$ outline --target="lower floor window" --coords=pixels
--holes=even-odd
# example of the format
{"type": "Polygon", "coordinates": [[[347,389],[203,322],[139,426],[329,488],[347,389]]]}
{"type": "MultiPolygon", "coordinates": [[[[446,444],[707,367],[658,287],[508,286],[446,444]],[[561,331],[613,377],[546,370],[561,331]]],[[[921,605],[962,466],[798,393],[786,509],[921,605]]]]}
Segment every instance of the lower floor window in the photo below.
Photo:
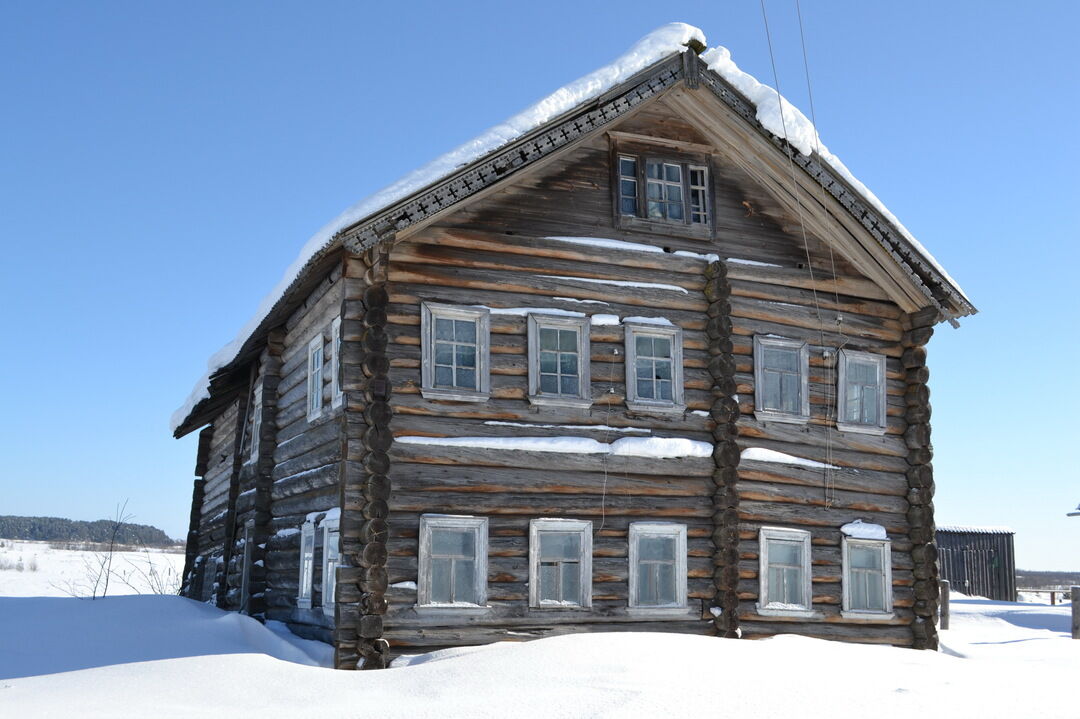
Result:
{"type": "Polygon", "coordinates": [[[340,563],[339,534],[339,519],[327,519],[322,522],[323,538],[322,571],[322,584],[321,591],[324,612],[332,613],[334,608],[336,587],[336,570],[340,563]]]}
{"type": "Polygon", "coordinates": [[[540,519],[530,522],[530,604],[534,607],[562,608],[591,606],[591,583],[592,523],[588,521],[561,519],[540,519]]]}
{"type": "Polygon", "coordinates": [[[305,522],[301,527],[300,555],[297,606],[301,608],[311,608],[312,590],[314,571],[315,529],[314,522],[310,520],[305,522]]]}
{"type": "Polygon", "coordinates": [[[847,612],[878,614],[892,613],[890,546],[888,540],[868,540],[845,538],[843,542],[842,551],[844,591],[843,596],[843,609],[847,612]]]}
{"type": "Polygon", "coordinates": [[[630,606],[644,608],[674,608],[685,607],[687,603],[686,571],[686,526],[681,524],[636,522],[630,524],[629,536],[630,574],[630,606]]]}
{"type": "Polygon", "coordinates": [[[794,611],[807,611],[811,609],[810,535],[807,531],[773,528],[762,528],[760,532],[760,570],[759,574],[760,590],[759,609],[777,612],[794,611]]]}
{"type": "Polygon", "coordinates": [[[451,606],[484,605],[486,601],[487,551],[487,518],[432,515],[423,515],[420,521],[418,602],[422,605],[442,605],[451,606]]]}

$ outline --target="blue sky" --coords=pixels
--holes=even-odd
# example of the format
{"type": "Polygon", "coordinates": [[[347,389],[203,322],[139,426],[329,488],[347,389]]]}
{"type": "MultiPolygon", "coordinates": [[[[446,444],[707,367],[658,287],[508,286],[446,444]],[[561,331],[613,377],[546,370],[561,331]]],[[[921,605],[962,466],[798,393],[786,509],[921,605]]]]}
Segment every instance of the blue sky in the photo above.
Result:
{"type": "MultiPolygon", "coordinates": [[[[0,289],[6,338],[0,360],[0,386],[6,409],[0,418],[0,513],[102,518],[125,500],[136,518],[182,538],[187,526],[196,442],[171,439],[166,424],[215,350],[231,339],[312,233],[349,205],[616,56],[654,27],[677,19],[699,26],[746,71],[774,85],[759,1],[685,2],[672,7],[629,0],[617,3],[209,3],[6,3],[0,6],[0,244],[0,289]]],[[[957,330],[942,326],[930,345],[938,523],[1009,525],[1015,529],[1020,567],[1080,570],[1080,519],[1064,516],[1080,499],[1077,417],[1080,395],[1076,283],[1080,152],[1075,136],[1080,96],[1073,32],[1080,23],[1080,5],[1072,3],[936,2],[878,3],[802,0],[818,126],[824,140],[959,280],[982,312],[957,330]]],[[[767,2],[782,92],[809,111],[794,0],[767,2]]]]}

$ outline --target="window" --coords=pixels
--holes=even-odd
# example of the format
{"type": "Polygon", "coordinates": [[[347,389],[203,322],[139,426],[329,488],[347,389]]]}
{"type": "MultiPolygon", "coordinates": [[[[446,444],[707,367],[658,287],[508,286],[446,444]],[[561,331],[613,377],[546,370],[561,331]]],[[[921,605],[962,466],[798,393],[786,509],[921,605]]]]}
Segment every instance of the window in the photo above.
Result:
{"type": "Polygon", "coordinates": [[[755,399],[755,416],[760,420],[770,420],[786,422],[807,422],[810,416],[809,393],[809,352],[807,343],[789,339],[754,336],[755,399]]]}
{"type": "Polygon", "coordinates": [[[340,373],[341,351],[342,338],[341,337],[341,317],[335,317],[331,326],[331,385],[332,407],[337,407],[341,405],[343,398],[343,394],[340,373]]]}
{"type": "Polygon", "coordinates": [[[839,406],[838,428],[847,431],[881,434],[885,432],[886,422],[885,370],[885,356],[876,354],[840,349],[839,356],[838,402],[839,406]]]}
{"type": "Polygon", "coordinates": [[[425,398],[470,401],[484,401],[489,395],[489,311],[483,309],[423,303],[421,314],[422,356],[422,393],[425,398]]]}
{"type": "Polygon", "coordinates": [[[649,221],[703,228],[709,226],[708,171],[705,165],[621,153],[618,157],[618,205],[620,218],[641,218],[649,221]]]}
{"type": "Polygon", "coordinates": [[[241,591],[241,611],[245,613],[249,613],[251,575],[253,556],[254,519],[250,519],[245,522],[243,534],[243,538],[244,544],[242,558],[241,591]]]}
{"type": "Polygon", "coordinates": [[[590,521],[562,519],[538,519],[530,521],[530,575],[529,580],[530,606],[537,608],[585,608],[591,606],[591,587],[592,525],[590,521]]]}
{"type": "Polygon", "coordinates": [[[307,407],[307,415],[308,421],[314,420],[321,414],[323,403],[323,367],[324,363],[323,352],[323,338],[321,332],[309,342],[308,349],[307,407]]]}
{"type": "Polygon", "coordinates": [[[339,519],[325,519],[321,526],[323,536],[322,565],[322,584],[321,588],[322,602],[324,613],[333,613],[335,604],[336,576],[336,570],[340,563],[339,534],[339,519]]]}
{"type": "Polygon", "coordinates": [[[850,618],[892,616],[891,575],[891,561],[890,542],[886,540],[865,540],[845,537],[842,543],[843,587],[843,615],[850,618]]]}
{"type": "Polygon", "coordinates": [[[629,525],[629,604],[631,608],[650,609],[685,609],[687,605],[687,567],[686,526],[681,524],[636,522],[629,525]]]}
{"type": "Polygon", "coordinates": [[[250,443],[249,462],[256,462],[258,457],[262,424],[263,404],[262,400],[263,396],[263,387],[261,381],[255,388],[253,394],[253,402],[252,419],[250,443]]]}
{"type": "Polygon", "coordinates": [[[530,314],[528,318],[529,374],[529,399],[535,404],[587,407],[591,405],[591,397],[589,371],[589,318],[583,318],[530,314]]]}
{"type": "Polygon", "coordinates": [[[811,611],[812,601],[810,547],[810,533],[806,531],[765,527],[760,530],[759,541],[759,591],[758,612],[762,614],[785,615],[808,615],[811,611]]]}
{"type": "Polygon", "coordinates": [[[418,604],[424,606],[466,607],[484,606],[486,602],[487,550],[488,522],[487,518],[431,515],[422,515],[420,522],[418,604]]]}
{"type": "Polygon", "coordinates": [[[682,360],[682,333],[680,327],[626,322],[626,374],[627,406],[631,409],[638,410],[683,411],[682,360]]]}
{"type": "Polygon", "coordinates": [[[301,608],[311,608],[312,595],[315,535],[314,522],[308,521],[301,526],[301,534],[299,568],[299,579],[297,601],[297,606],[301,608]]]}

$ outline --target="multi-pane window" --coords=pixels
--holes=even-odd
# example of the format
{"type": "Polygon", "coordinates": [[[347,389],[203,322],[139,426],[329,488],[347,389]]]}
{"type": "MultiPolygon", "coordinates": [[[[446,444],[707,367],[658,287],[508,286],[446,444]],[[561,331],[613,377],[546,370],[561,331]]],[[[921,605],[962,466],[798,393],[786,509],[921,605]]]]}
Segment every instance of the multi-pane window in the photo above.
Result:
{"type": "Polygon", "coordinates": [[[481,400],[487,397],[489,383],[488,372],[488,342],[489,312],[485,309],[477,309],[424,303],[422,307],[421,329],[423,346],[422,381],[425,398],[481,400]]]}
{"type": "Polygon", "coordinates": [[[332,406],[337,407],[342,403],[343,395],[340,373],[341,351],[341,318],[339,317],[333,319],[331,327],[331,388],[332,406]]]}
{"type": "Polygon", "coordinates": [[[681,330],[672,326],[626,323],[626,364],[627,404],[633,409],[681,409],[683,396],[681,330]]]}
{"type": "Polygon", "coordinates": [[[534,607],[563,608],[591,607],[591,572],[592,524],[588,521],[559,519],[542,519],[530,521],[530,605],[534,607]]]}
{"type": "Polygon", "coordinates": [[[885,415],[885,356],[876,354],[841,349],[839,359],[839,383],[838,392],[839,414],[838,425],[842,430],[868,432],[883,432],[886,426],[885,415]]]}
{"type": "Polygon", "coordinates": [[[321,592],[324,612],[332,613],[334,609],[336,585],[336,572],[340,562],[339,533],[339,519],[328,519],[323,521],[321,528],[323,536],[322,563],[322,581],[321,592]]]}
{"type": "Polygon", "coordinates": [[[263,387],[261,383],[255,387],[253,394],[251,432],[248,462],[257,461],[258,457],[262,426],[263,404],[262,400],[263,394],[263,387]]]}
{"type": "Polygon", "coordinates": [[[759,573],[760,593],[758,612],[769,613],[804,612],[811,610],[810,535],[807,531],[772,528],[762,528],[759,537],[759,573]]]}
{"type": "Polygon", "coordinates": [[[618,203],[620,217],[640,217],[651,220],[686,225],[705,225],[709,224],[708,203],[708,172],[706,166],[661,159],[643,158],[632,155],[618,155],[618,203]]]}
{"type": "Polygon", "coordinates": [[[868,540],[844,538],[842,547],[843,577],[843,611],[861,614],[890,614],[892,610],[891,585],[890,547],[888,540],[868,540]]]}
{"type": "Polygon", "coordinates": [[[307,415],[309,422],[321,414],[323,403],[323,372],[324,358],[323,337],[320,333],[310,341],[308,348],[307,403],[307,415]]]}
{"type": "Polygon", "coordinates": [[[808,375],[809,356],[808,345],[804,342],[779,338],[754,336],[755,393],[755,414],[759,419],[795,422],[806,422],[809,418],[808,375]]]}
{"type": "Polygon", "coordinates": [[[301,608],[311,608],[314,567],[315,526],[313,521],[306,521],[301,528],[301,532],[298,593],[297,598],[297,606],[301,608]]]}
{"type": "Polygon", "coordinates": [[[531,314],[528,318],[529,360],[530,371],[529,382],[529,395],[532,402],[538,404],[557,404],[577,406],[586,406],[591,403],[589,385],[589,329],[588,318],[578,318],[531,314]]]}
{"type": "Polygon", "coordinates": [[[636,608],[672,609],[687,607],[686,566],[686,526],[681,524],[636,522],[630,524],[629,539],[630,583],[630,606],[636,608]]]}
{"type": "Polygon", "coordinates": [[[425,515],[421,517],[420,535],[418,601],[420,605],[466,606],[483,606],[486,601],[487,551],[487,518],[425,515]]]}

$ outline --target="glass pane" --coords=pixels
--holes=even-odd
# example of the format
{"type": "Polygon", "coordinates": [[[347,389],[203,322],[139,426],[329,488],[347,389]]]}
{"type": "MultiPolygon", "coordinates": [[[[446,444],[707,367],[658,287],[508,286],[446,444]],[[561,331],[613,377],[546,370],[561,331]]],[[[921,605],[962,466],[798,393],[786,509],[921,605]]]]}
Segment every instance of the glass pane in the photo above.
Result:
{"type": "Polygon", "coordinates": [[[550,328],[540,328],[540,350],[558,350],[558,334],[557,330],[550,328]]]}
{"type": "Polygon", "coordinates": [[[876,363],[855,360],[847,362],[847,377],[849,381],[867,385],[877,385],[877,367],[876,363]]]}
{"type": "Polygon", "coordinates": [[[655,378],[663,380],[671,380],[672,368],[670,360],[657,360],[653,362],[654,366],[655,378]]]}
{"type": "Polygon", "coordinates": [[[663,604],[674,604],[676,601],[676,586],[675,569],[674,564],[662,564],[654,565],[657,571],[657,593],[658,603],[663,604]]]}
{"type": "Polygon", "coordinates": [[[790,542],[771,540],[767,543],[768,551],[768,563],[773,564],[801,565],[801,544],[790,542]]]}
{"type": "Polygon", "coordinates": [[[620,181],[620,190],[623,197],[636,198],[637,186],[636,181],[624,179],[620,181]]]}
{"type": "Polygon", "coordinates": [[[654,390],[653,381],[646,379],[637,379],[637,397],[644,399],[654,399],[654,390]]]}
{"type": "Polygon", "coordinates": [[[882,575],[876,574],[867,574],[866,601],[866,608],[872,610],[887,611],[889,608],[885,606],[883,591],[883,579],[882,575]]]}
{"type": "Polygon", "coordinates": [[[451,566],[452,560],[433,558],[431,561],[431,602],[451,602],[451,566]]]}
{"type": "Polygon", "coordinates": [[[802,577],[801,570],[792,568],[785,568],[782,570],[784,577],[785,588],[783,601],[791,604],[804,605],[802,577]]]}
{"type": "Polygon", "coordinates": [[[454,560],[454,601],[478,603],[478,598],[476,594],[475,577],[476,565],[474,559],[454,560]]]}
{"type": "Polygon", "coordinates": [[[670,202],[682,202],[682,189],[680,186],[672,185],[667,185],[667,200],[670,202]]]}
{"type": "Polygon", "coordinates": [[[446,366],[436,366],[435,371],[435,386],[448,387],[453,386],[453,368],[446,366]]]}
{"type": "Polygon", "coordinates": [[[635,348],[637,356],[641,357],[646,356],[652,356],[652,349],[653,345],[651,337],[638,335],[635,338],[635,348]]]}
{"type": "Polygon", "coordinates": [[[637,593],[637,604],[642,605],[651,605],[656,603],[655,599],[657,591],[655,574],[652,570],[652,565],[649,564],[639,565],[637,593]]]}
{"type": "Polygon", "coordinates": [[[678,220],[684,220],[684,209],[682,204],[669,204],[667,206],[667,214],[669,219],[678,220]]]}
{"type": "Polygon", "coordinates": [[[579,560],[581,551],[581,535],[577,532],[544,532],[539,533],[541,560],[562,559],[579,560]]]}
{"type": "Polygon", "coordinates": [[[654,356],[659,357],[671,357],[671,343],[670,339],[662,337],[657,337],[653,339],[654,356]]]}
{"type": "Polygon", "coordinates": [[[690,183],[694,186],[704,186],[705,182],[705,173],[703,169],[697,168],[692,168],[690,171],[690,183]]]}
{"type": "Polygon", "coordinates": [[[647,185],[647,191],[646,195],[649,200],[663,200],[663,185],[658,183],[648,182],[647,185]]]}
{"type": "Polygon", "coordinates": [[[559,370],[561,374],[576,376],[578,372],[578,365],[576,353],[561,353],[559,356],[559,370]]]}
{"type": "Polygon", "coordinates": [[[436,556],[473,556],[475,549],[475,534],[472,530],[442,529],[431,529],[431,538],[432,554],[436,556]]]}
{"type": "Polygon", "coordinates": [[[661,179],[662,168],[660,163],[649,161],[647,164],[646,173],[647,177],[654,179],[661,179]]]}
{"type": "Polygon", "coordinates": [[[581,603],[581,598],[580,565],[576,561],[571,563],[565,563],[561,566],[562,576],[562,594],[560,599],[566,602],[581,603]]]}
{"type": "Polygon", "coordinates": [[[799,351],[790,349],[768,348],[764,348],[762,355],[764,367],[769,369],[784,370],[798,372],[799,351]]]}
{"type": "Polygon", "coordinates": [[[557,360],[558,356],[556,352],[542,351],[540,354],[540,371],[543,373],[553,373],[557,372],[558,364],[557,360]]]}
{"type": "Polygon", "coordinates": [[[435,335],[437,339],[448,340],[453,340],[453,321],[448,319],[436,318],[436,333],[435,335]]]}
{"type": "Polygon", "coordinates": [[[621,213],[628,215],[637,215],[637,201],[633,198],[623,197],[621,200],[621,213]]]}
{"type": "Polygon", "coordinates": [[[872,388],[864,388],[861,421],[868,424],[877,424],[878,420],[878,394],[876,390],[872,388]]]}
{"type": "Polygon", "coordinates": [[[763,408],[776,410],[781,408],[781,375],[775,372],[771,372],[765,371],[763,378],[764,385],[762,394],[763,408]]]}
{"type": "Polygon", "coordinates": [[[621,157],[620,160],[620,175],[636,177],[637,173],[637,161],[631,158],[621,157]]]}
{"type": "Polygon", "coordinates": [[[848,383],[846,390],[846,397],[844,411],[844,420],[852,422],[857,422],[862,421],[861,412],[861,389],[860,385],[848,383]]]}
{"type": "Polygon", "coordinates": [[[441,364],[448,365],[453,364],[453,351],[454,345],[443,342],[435,342],[435,360],[436,364],[441,364]]]}
{"type": "Polygon", "coordinates": [[[577,352],[577,331],[573,330],[559,330],[559,350],[566,352],[577,352]]]}
{"type": "Polygon", "coordinates": [[[476,349],[474,345],[456,345],[456,357],[457,365],[463,367],[475,367],[476,349]]]}
{"type": "Polygon", "coordinates": [[[557,375],[551,374],[544,374],[540,376],[540,389],[541,393],[554,394],[559,394],[559,379],[557,375]]]}
{"type": "Polygon", "coordinates": [[[542,601],[546,600],[550,601],[560,599],[557,595],[557,579],[558,565],[553,563],[541,564],[539,568],[539,596],[542,601]]]}
{"type": "Polygon", "coordinates": [[[476,339],[476,325],[475,321],[455,320],[455,339],[459,342],[475,343],[476,339]]]}
{"type": "Polygon", "coordinates": [[[657,388],[657,399],[669,401],[673,400],[672,393],[672,383],[668,380],[658,380],[656,384],[657,388]]]}
{"type": "Polygon", "coordinates": [[[561,385],[560,388],[560,393],[564,395],[578,395],[578,378],[575,376],[563,376],[560,380],[561,385]]]}
{"type": "Polygon", "coordinates": [[[470,389],[476,389],[475,369],[458,369],[456,372],[456,379],[455,386],[470,389]]]}
{"type": "Polygon", "coordinates": [[[680,165],[666,164],[664,165],[665,175],[665,179],[669,182],[681,182],[681,169],[680,165]]]}
{"type": "Polygon", "coordinates": [[[643,536],[638,539],[638,557],[642,560],[673,560],[675,553],[675,541],[673,537],[657,536],[643,536]]]}
{"type": "Polygon", "coordinates": [[[881,551],[876,548],[861,546],[849,545],[849,561],[852,568],[881,570],[881,551]]]}
{"type": "Polygon", "coordinates": [[[800,412],[799,404],[800,384],[798,375],[794,374],[785,374],[781,376],[781,410],[785,412],[794,413],[800,412]]]}
{"type": "Polygon", "coordinates": [[[647,213],[650,218],[663,219],[664,215],[662,203],[651,201],[647,205],[647,213]]]}

